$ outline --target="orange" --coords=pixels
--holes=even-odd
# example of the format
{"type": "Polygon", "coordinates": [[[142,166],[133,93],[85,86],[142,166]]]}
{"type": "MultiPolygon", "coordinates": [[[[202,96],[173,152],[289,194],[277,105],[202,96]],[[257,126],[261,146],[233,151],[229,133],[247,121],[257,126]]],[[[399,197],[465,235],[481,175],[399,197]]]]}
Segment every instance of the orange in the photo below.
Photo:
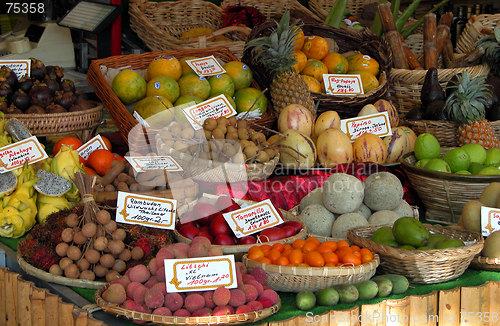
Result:
{"type": "Polygon", "coordinates": [[[146,96],[162,96],[167,99],[172,103],[174,103],[180,95],[179,85],[178,85],[177,81],[172,78],[168,76],[160,75],[150,79],[147,83],[146,90],[146,96]]]}
{"type": "Polygon", "coordinates": [[[289,244],[284,244],[283,247],[284,247],[284,251],[288,249],[291,249],[289,250],[293,249],[291,245],[289,244]]]}
{"type": "Polygon", "coordinates": [[[320,82],[313,77],[308,75],[305,75],[301,74],[300,76],[304,79],[306,83],[309,90],[309,91],[317,93],[320,93],[321,91],[321,87],[320,82]]]}
{"type": "Polygon", "coordinates": [[[285,249],[284,245],[280,243],[276,243],[272,245],[272,249],[276,249],[279,250],[280,253],[282,253],[285,249]]]}
{"type": "Polygon", "coordinates": [[[346,265],[357,266],[361,264],[361,259],[352,253],[347,253],[342,257],[341,262],[346,265]]]}
{"type": "Polygon", "coordinates": [[[85,166],[84,165],[85,173],[88,175],[97,175],[97,174],[92,168],[85,166]]]}
{"type": "Polygon", "coordinates": [[[292,54],[292,55],[296,60],[297,62],[293,65],[292,66],[298,74],[299,73],[303,70],[303,69],[305,66],[308,59],[307,58],[305,54],[301,51],[294,51],[292,54]]]}
{"type": "Polygon", "coordinates": [[[145,77],[146,81],[151,81],[154,77],[163,75],[164,76],[168,76],[175,80],[175,81],[179,80],[182,75],[182,68],[180,63],[178,59],[172,56],[168,55],[161,55],[154,59],[150,62],[147,68],[145,77]]]}
{"type": "Polygon", "coordinates": [[[242,62],[238,61],[231,61],[224,64],[223,67],[226,72],[233,80],[235,87],[235,91],[245,88],[250,86],[253,79],[253,75],[251,69],[247,65],[242,62]]]}
{"type": "Polygon", "coordinates": [[[333,253],[334,252],[337,250],[337,242],[335,241],[324,241],[326,242],[322,242],[321,245],[327,246],[331,248],[333,253]]]}
{"type": "Polygon", "coordinates": [[[263,258],[265,257],[263,251],[259,249],[260,250],[255,250],[248,254],[248,259],[258,261],[263,258]]]}
{"type": "Polygon", "coordinates": [[[249,254],[256,250],[261,250],[259,245],[255,245],[251,247],[250,247],[248,251],[248,255],[249,254]]]}
{"type": "Polygon", "coordinates": [[[304,44],[301,50],[306,55],[308,59],[313,59],[322,60],[326,56],[329,51],[329,47],[328,43],[325,38],[318,36],[306,36],[304,39],[304,44]]]}
{"type": "Polygon", "coordinates": [[[361,260],[362,264],[367,263],[373,260],[374,259],[374,255],[373,254],[369,249],[365,248],[364,248],[360,250],[361,256],[361,260]]]}
{"type": "Polygon", "coordinates": [[[309,266],[316,267],[320,267],[324,266],[325,262],[325,261],[322,255],[319,253],[315,251],[311,251],[306,254],[305,259],[307,263],[309,266]]]}
{"type": "Polygon", "coordinates": [[[357,257],[361,259],[361,253],[359,251],[353,250],[353,254],[357,257]]]}
{"type": "Polygon", "coordinates": [[[72,146],[72,150],[76,150],[84,144],[76,137],[70,136],[61,139],[54,144],[52,151],[53,156],[55,156],[59,151],[62,145],[67,145],[72,146]]]}
{"type": "Polygon", "coordinates": [[[113,78],[111,87],[113,91],[120,100],[125,104],[130,104],[134,102],[138,101],[144,97],[146,93],[146,82],[142,76],[138,73],[129,69],[123,69],[113,78]]]}
{"type": "Polygon", "coordinates": [[[331,252],[325,252],[327,253],[323,253],[322,255],[325,261],[325,263],[329,263],[334,264],[334,266],[339,262],[339,258],[338,257],[335,253],[331,252]]]}
{"type": "Polygon", "coordinates": [[[87,159],[87,164],[93,169],[100,175],[103,176],[111,167],[111,163],[116,160],[116,158],[111,151],[104,149],[98,149],[92,152],[91,152],[87,159]]]}
{"type": "Polygon", "coordinates": [[[299,51],[303,46],[305,41],[305,37],[303,32],[301,28],[297,26],[296,26],[293,28],[294,30],[298,29],[298,31],[297,35],[293,38],[293,42],[295,51],[299,51]]]}
{"type": "Polygon", "coordinates": [[[187,60],[197,59],[199,57],[193,56],[189,56],[181,59],[179,61],[181,65],[182,73],[183,76],[189,74],[195,74],[195,71],[186,63],[186,59],[187,60]]]}
{"type": "Polygon", "coordinates": [[[281,255],[285,257],[289,257],[288,256],[291,252],[293,249],[286,249],[286,251],[285,249],[281,255]]]}
{"type": "Polygon", "coordinates": [[[264,257],[259,260],[258,261],[262,263],[268,264],[272,264],[272,262],[269,258],[265,257],[264,257]]]}
{"type": "Polygon", "coordinates": [[[272,249],[269,253],[267,257],[267,258],[271,260],[271,262],[275,262],[277,259],[281,257],[281,252],[277,249],[272,249]]]}
{"type": "Polygon", "coordinates": [[[321,245],[317,247],[316,250],[318,252],[321,254],[328,252],[333,252],[331,248],[325,245],[326,246],[322,245],[321,245]]]}
{"type": "Polygon", "coordinates": [[[205,100],[210,96],[211,87],[209,81],[205,77],[199,76],[195,74],[188,74],[183,76],[178,80],[179,92],[180,96],[190,95],[205,100]]]}
{"type": "Polygon", "coordinates": [[[362,249],[360,247],[356,245],[353,245],[349,247],[354,251],[359,251],[362,249]]]}
{"type": "Polygon", "coordinates": [[[103,141],[105,145],[108,150],[112,151],[112,145],[110,140],[104,136],[102,135],[100,135],[100,136],[103,141]]]}
{"type": "Polygon", "coordinates": [[[349,247],[350,246],[348,242],[345,240],[341,240],[337,241],[337,246],[339,250],[342,247],[347,247],[345,246],[349,247]]]}
{"type": "Polygon", "coordinates": [[[317,244],[318,247],[320,245],[320,241],[317,238],[313,237],[308,237],[306,240],[306,242],[313,242],[317,244]]]}
{"type": "Polygon", "coordinates": [[[379,63],[368,55],[358,54],[354,54],[347,57],[348,65],[348,72],[359,70],[365,71],[374,75],[377,76],[379,72],[379,63]]]}
{"type": "Polygon", "coordinates": [[[299,265],[299,264],[303,263],[304,258],[303,254],[300,250],[296,249],[293,249],[288,256],[288,258],[291,264],[299,265]]]}
{"type": "Polygon", "coordinates": [[[327,67],[329,75],[330,74],[343,74],[347,73],[349,65],[347,60],[342,54],[334,52],[329,52],[322,60],[322,61],[327,67]]]}
{"type": "Polygon", "coordinates": [[[287,257],[283,257],[283,256],[279,258],[278,258],[275,263],[275,265],[277,265],[286,266],[290,264],[290,263],[287,257]]]}
{"type": "Polygon", "coordinates": [[[349,74],[356,74],[360,75],[363,90],[365,94],[379,86],[379,82],[375,75],[372,74],[368,72],[360,70],[354,70],[349,72],[349,74]]]}
{"type": "Polygon", "coordinates": [[[301,75],[306,75],[310,76],[314,78],[320,83],[323,79],[323,74],[328,74],[328,69],[324,63],[322,61],[314,59],[309,59],[306,63],[305,68],[301,71],[301,75]]]}
{"type": "Polygon", "coordinates": [[[304,244],[305,244],[305,240],[301,239],[297,239],[292,243],[292,247],[295,249],[301,249],[304,244]]]}
{"type": "Polygon", "coordinates": [[[318,246],[315,242],[310,241],[306,241],[306,242],[302,247],[301,251],[304,253],[307,253],[315,250],[318,246]]]}

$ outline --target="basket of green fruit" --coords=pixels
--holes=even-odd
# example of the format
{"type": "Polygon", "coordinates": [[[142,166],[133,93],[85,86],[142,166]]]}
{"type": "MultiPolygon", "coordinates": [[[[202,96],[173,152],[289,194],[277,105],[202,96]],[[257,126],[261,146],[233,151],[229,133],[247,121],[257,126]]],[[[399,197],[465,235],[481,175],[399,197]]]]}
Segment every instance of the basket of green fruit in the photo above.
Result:
{"type": "Polygon", "coordinates": [[[483,236],[479,233],[447,226],[424,224],[414,218],[402,217],[394,222],[393,226],[389,224],[381,225],[370,225],[349,229],[347,235],[348,239],[359,246],[367,248],[380,256],[380,265],[377,269],[382,273],[403,275],[408,278],[411,283],[429,284],[440,283],[457,278],[466,270],[475,256],[480,253],[483,248],[484,242],[483,236]]]}

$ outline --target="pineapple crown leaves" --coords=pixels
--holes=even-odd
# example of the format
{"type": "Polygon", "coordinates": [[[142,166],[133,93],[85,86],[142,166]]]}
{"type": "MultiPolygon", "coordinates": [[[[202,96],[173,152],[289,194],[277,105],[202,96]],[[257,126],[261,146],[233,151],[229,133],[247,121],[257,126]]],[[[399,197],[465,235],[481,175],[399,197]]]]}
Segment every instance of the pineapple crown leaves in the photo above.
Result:
{"type": "Polygon", "coordinates": [[[263,36],[249,41],[245,46],[245,50],[250,49],[253,57],[252,62],[260,64],[272,74],[275,75],[289,71],[294,71],[293,65],[297,62],[295,58],[292,54],[294,50],[294,38],[298,35],[299,31],[298,25],[299,19],[296,20],[290,24],[290,12],[286,11],[283,15],[280,21],[276,23],[276,28],[272,29],[270,36],[263,36]]]}
{"type": "Polygon", "coordinates": [[[484,62],[488,63],[491,68],[496,76],[500,76],[500,27],[496,26],[493,34],[487,35],[479,39],[475,44],[477,46],[481,46],[485,51],[483,58],[484,62]]]}
{"type": "Polygon", "coordinates": [[[478,76],[471,78],[468,71],[464,71],[460,74],[456,75],[457,79],[454,86],[451,86],[456,89],[447,99],[445,105],[445,112],[447,113],[449,120],[455,121],[459,124],[468,124],[474,121],[484,119],[486,110],[488,103],[492,96],[492,92],[488,86],[490,85],[485,84],[486,76],[478,76]]]}

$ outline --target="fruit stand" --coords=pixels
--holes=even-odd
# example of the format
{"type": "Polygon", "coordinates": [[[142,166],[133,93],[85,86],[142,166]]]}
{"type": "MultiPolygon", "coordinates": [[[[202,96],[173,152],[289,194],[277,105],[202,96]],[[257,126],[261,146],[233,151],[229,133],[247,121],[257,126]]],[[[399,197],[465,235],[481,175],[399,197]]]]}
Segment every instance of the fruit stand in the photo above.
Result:
{"type": "Polygon", "coordinates": [[[500,276],[499,269],[500,150],[498,117],[500,28],[491,23],[497,15],[472,16],[454,50],[450,35],[452,14],[446,12],[438,19],[431,11],[418,20],[411,18],[419,1],[399,9],[400,2],[376,4],[376,17],[364,21],[362,9],[344,0],[310,6],[311,11],[295,1],[215,4],[197,0],[154,2],[142,0],[130,3],[131,27],[149,48],[147,52],[92,60],[86,77],[94,93],[80,92],[59,66],[46,66],[34,57],[23,76],[16,67],[0,63],[0,263],[0,325],[134,325],[249,324],[269,326],[315,324],[352,325],[498,325],[500,276]],[[172,22],[166,27],[158,17],[172,22]]]}

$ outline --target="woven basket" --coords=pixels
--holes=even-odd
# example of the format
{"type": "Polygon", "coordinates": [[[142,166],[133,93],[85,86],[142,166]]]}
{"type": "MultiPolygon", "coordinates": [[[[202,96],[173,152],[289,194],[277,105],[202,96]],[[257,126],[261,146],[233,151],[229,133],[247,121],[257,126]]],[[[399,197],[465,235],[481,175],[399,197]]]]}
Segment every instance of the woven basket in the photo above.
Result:
{"type": "MultiPolygon", "coordinates": [[[[341,53],[352,51],[357,51],[370,56],[376,60],[380,65],[379,86],[365,94],[354,96],[339,96],[316,93],[312,92],[311,94],[315,102],[319,102],[317,114],[330,110],[336,110],[341,118],[348,118],[355,117],[364,105],[370,103],[374,102],[384,95],[388,88],[388,83],[387,79],[389,68],[392,64],[392,53],[387,42],[367,29],[362,33],[354,34],[344,30],[335,28],[322,24],[304,24],[301,27],[306,36],[315,35],[330,39],[335,41],[338,47],[338,52],[341,53]]],[[[246,63],[251,67],[255,77],[262,89],[270,88],[272,77],[265,69],[252,62],[251,50],[245,50],[242,61],[246,63]]],[[[251,40],[266,35],[270,35],[271,29],[275,27],[275,23],[266,23],[254,28],[248,39],[251,40]]]]}
{"type": "MultiPolygon", "coordinates": [[[[452,121],[428,120],[405,120],[400,124],[408,126],[418,135],[424,133],[430,133],[435,136],[438,140],[441,146],[446,147],[459,147],[458,138],[458,124],[452,121]]],[[[490,123],[491,127],[495,130],[496,135],[500,140],[500,121],[491,121],[490,123]]]]}
{"type": "Polygon", "coordinates": [[[463,274],[471,262],[475,255],[481,252],[484,244],[484,239],[480,233],[453,228],[449,228],[439,225],[423,224],[432,233],[442,234],[450,238],[459,239],[468,245],[462,247],[443,249],[421,250],[408,250],[396,248],[374,242],[370,240],[374,232],[381,227],[390,225],[386,224],[384,225],[372,225],[353,228],[348,230],[347,235],[348,239],[359,246],[367,248],[380,255],[380,265],[377,270],[383,274],[399,274],[407,277],[411,283],[428,284],[439,283],[454,279],[463,274]]]}
{"type": "Polygon", "coordinates": [[[324,267],[301,267],[283,266],[263,263],[248,259],[246,253],[241,260],[246,265],[249,270],[258,267],[262,268],[267,273],[266,284],[276,291],[287,292],[315,291],[335,285],[344,284],[355,284],[370,279],[375,273],[380,261],[378,255],[374,254],[374,259],[370,262],[356,266],[324,267]]]}
{"type": "Polygon", "coordinates": [[[475,48],[475,44],[478,40],[484,36],[489,35],[484,32],[487,30],[493,31],[494,27],[499,25],[500,19],[500,14],[488,15],[490,14],[482,14],[484,15],[472,16],[469,20],[463,30],[457,42],[456,48],[459,53],[467,53],[475,48]]]}
{"type": "MultiPolygon", "coordinates": [[[[124,67],[128,67],[135,70],[142,70],[146,69],[151,61],[155,58],[161,55],[169,55],[174,56],[178,59],[190,56],[213,56],[224,63],[239,60],[228,48],[222,47],[213,48],[171,51],[149,52],[141,54],[134,54],[115,56],[96,60],[92,60],[87,75],[88,82],[93,87],[96,94],[101,100],[108,111],[111,118],[120,132],[122,137],[128,145],[129,141],[129,133],[138,123],[129,111],[112,90],[110,85],[105,78],[107,68],[112,68],[116,69],[124,67]]],[[[276,116],[270,108],[264,116],[259,119],[252,119],[248,120],[258,125],[253,128],[259,131],[259,126],[270,127],[276,122],[276,116]]],[[[260,88],[254,79],[251,86],[256,88],[260,88]]],[[[155,138],[148,134],[148,139],[155,138]]],[[[134,139],[140,138],[137,134],[134,139]]],[[[143,135],[143,138],[147,137],[143,135]]]]}
{"type": "Polygon", "coordinates": [[[25,126],[26,126],[32,135],[41,137],[46,136],[53,136],[66,134],[79,133],[82,142],[87,142],[93,135],[98,126],[101,124],[103,116],[103,105],[100,102],[96,107],[82,111],[60,113],[42,114],[6,114],[5,119],[16,118],[25,126]]]}
{"type": "Polygon", "coordinates": [[[37,268],[28,263],[18,252],[17,255],[17,261],[22,270],[28,274],[33,276],[41,280],[62,285],[90,289],[97,289],[108,283],[106,282],[92,281],[81,279],[74,279],[55,275],[45,271],[37,268]]]}
{"type": "Polygon", "coordinates": [[[466,175],[446,173],[425,169],[414,165],[417,160],[412,152],[404,155],[401,161],[403,169],[408,177],[409,180],[425,207],[425,219],[429,221],[433,221],[441,223],[456,224],[462,212],[463,207],[469,200],[477,200],[485,188],[492,182],[500,182],[500,176],[496,175],[466,175]]]}
{"type": "Polygon", "coordinates": [[[246,37],[249,33],[251,29],[244,27],[232,27],[219,30],[222,24],[221,18],[223,14],[222,8],[208,1],[196,0],[182,0],[176,1],[154,2],[146,0],[136,0],[130,2],[129,9],[131,28],[148,47],[152,51],[159,51],[189,49],[201,49],[225,46],[229,48],[239,59],[242,55],[246,37]],[[210,28],[216,31],[215,35],[224,35],[223,31],[231,32],[224,36],[226,36],[233,41],[213,41],[207,40],[207,37],[201,37],[184,40],[178,38],[185,32],[196,27],[201,27],[210,28]]]}
{"type": "MultiPolygon", "coordinates": [[[[294,236],[275,241],[265,242],[265,244],[274,245],[272,244],[278,243],[291,244],[297,239],[305,239],[307,235],[307,227],[303,221],[296,216],[284,210],[280,209],[284,221],[297,221],[302,225],[302,229],[294,236]]],[[[212,246],[221,248],[222,252],[225,254],[234,254],[237,261],[241,261],[242,256],[247,253],[250,248],[256,244],[250,244],[248,245],[234,245],[230,246],[212,245],[212,246]]],[[[188,204],[177,208],[177,216],[180,217],[185,213],[191,211],[195,204],[201,201],[209,202],[215,204],[218,196],[209,196],[202,199],[195,200],[188,204]]],[[[191,243],[190,239],[183,236],[175,229],[174,231],[174,235],[177,242],[191,243]]],[[[240,205],[245,203],[248,204],[255,204],[255,202],[233,198],[233,200],[240,205]]]]}
{"type": "Polygon", "coordinates": [[[155,325],[236,325],[254,322],[256,322],[274,314],[281,308],[281,299],[273,306],[258,311],[246,313],[238,314],[215,316],[193,317],[164,316],[138,312],[131,310],[125,309],[115,304],[106,301],[102,298],[102,294],[110,284],[107,284],[97,289],[94,295],[96,303],[103,311],[112,315],[132,320],[141,321],[140,324],[155,325]]]}
{"type": "Polygon", "coordinates": [[[490,271],[500,271],[500,259],[498,258],[492,258],[479,256],[475,256],[477,257],[474,257],[470,265],[471,268],[490,271]]]}

